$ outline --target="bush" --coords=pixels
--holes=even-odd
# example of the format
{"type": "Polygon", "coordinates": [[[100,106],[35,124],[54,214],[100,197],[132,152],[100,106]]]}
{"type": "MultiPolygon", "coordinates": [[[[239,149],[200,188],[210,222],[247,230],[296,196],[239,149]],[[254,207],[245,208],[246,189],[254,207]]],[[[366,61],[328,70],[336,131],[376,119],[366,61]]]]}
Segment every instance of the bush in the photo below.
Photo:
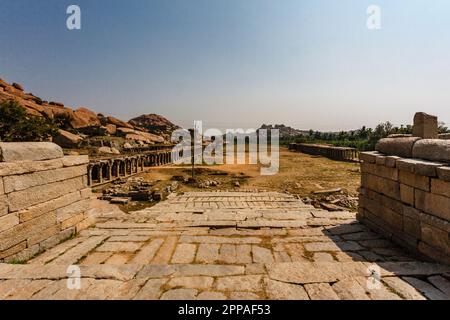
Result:
{"type": "Polygon", "coordinates": [[[43,118],[27,114],[26,109],[20,105],[17,101],[5,101],[0,104],[0,140],[7,142],[34,142],[45,141],[57,134],[57,127],[53,124],[48,122],[43,118]]]}

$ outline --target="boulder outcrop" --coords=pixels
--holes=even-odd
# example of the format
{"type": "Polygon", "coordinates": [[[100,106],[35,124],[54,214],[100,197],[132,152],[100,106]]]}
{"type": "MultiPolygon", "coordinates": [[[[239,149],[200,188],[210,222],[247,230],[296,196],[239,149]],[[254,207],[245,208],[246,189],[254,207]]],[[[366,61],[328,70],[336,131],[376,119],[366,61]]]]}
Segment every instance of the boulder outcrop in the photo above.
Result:
{"type": "Polygon", "coordinates": [[[159,134],[170,135],[175,130],[181,128],[174,124],[164,117],[154,114],[146,114],[132,119],[128,122],[133,126],[142,128],[146,129],[149,133],[156,134],[161,135],[159,134]]]}
{"type": "Polygon", "coordinates": [[[69,148],[73,148],[78,147],[78,146],[83,139],[83,138],[77,135],[67,131],[60,129],[57,136],[53,138],[53,142],[62,147],[69,148]]]}
{"type": "Polygon", "coordinates": [[[96,114],[92,111],[86,108],[82,107],[73,112],[73,118],[70,122],[73,128],[78,129],[92,127],[100,127],[101,125],[100,120],[98,119],[96,114]]]}
{"type": "Polygon", "coordinates": [[[24,107],[26,111],[29,115],[41,117],[45,118],[57,124],[60,129],[59,134],[54,140],[54,142],[65,148],[73,148],[78,147],[81,139],[85,140],[93,137],[110,136],[122,137],[141,145],[163,144],[170,142],[171,131],[180,128],[162,116],[153,114],[140,116],[128,122],[118,119],[112,116],[106,116],[102,114],[97,114],[88,108],[82,107],[75,110],[66,106],[62,102],[46,101],[30,93],[25,93],[23,86],[17,83],[9,84],[0,78],[0,103],[4,101],[14,100],[24,107]]]}

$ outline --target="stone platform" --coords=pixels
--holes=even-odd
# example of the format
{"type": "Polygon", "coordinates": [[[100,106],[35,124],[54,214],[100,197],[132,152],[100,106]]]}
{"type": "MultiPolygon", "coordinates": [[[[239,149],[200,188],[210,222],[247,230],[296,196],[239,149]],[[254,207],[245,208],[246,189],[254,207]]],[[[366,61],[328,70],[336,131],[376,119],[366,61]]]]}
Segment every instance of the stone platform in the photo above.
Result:
{"type": "Polygon", "coordinates": [[[80,235],[57,246],[32,259],[25,265],[0,264],[0,299],[240,299],[359,299],[450,299],[450,266],[420,261],[357,222],[354,213],[318,210],[289,195],[277,193],[217,192],[202,192],[175,196],[151,208],[129,214],[116,211],[97,212],[97,224],[92,228],[82,231],[80,235]],[[68,269],[69,265],[78,265],[81,273],[81,289],[68,289],[68,269]]]}

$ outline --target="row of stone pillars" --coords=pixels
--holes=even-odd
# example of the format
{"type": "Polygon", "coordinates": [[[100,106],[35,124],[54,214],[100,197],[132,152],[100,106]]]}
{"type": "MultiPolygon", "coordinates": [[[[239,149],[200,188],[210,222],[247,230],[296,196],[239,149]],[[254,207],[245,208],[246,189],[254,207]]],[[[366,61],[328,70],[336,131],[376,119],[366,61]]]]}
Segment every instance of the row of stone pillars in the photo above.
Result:
{"type": "Polygon", "coordinates": [[[359,153],[356,149],[352,148],[341,147],[337,147],[325,145],[310,144],[300,143],[293,143],[288,146],[291,151],[297,151],[308,154],[321,156],[336,160],[343,161],[359,161],[359,153]]]}
{"type": "Polygon", "coordinates": [[[159,166],[171,163],[171,151],[163,151],[165,152],[160,152],[115,158],[100,160],[91,160],[88,167],[88,182],[89,186],[94,186],[113,181],[120,178],[130,176],[144,171],[145,167],[159,166]]]}

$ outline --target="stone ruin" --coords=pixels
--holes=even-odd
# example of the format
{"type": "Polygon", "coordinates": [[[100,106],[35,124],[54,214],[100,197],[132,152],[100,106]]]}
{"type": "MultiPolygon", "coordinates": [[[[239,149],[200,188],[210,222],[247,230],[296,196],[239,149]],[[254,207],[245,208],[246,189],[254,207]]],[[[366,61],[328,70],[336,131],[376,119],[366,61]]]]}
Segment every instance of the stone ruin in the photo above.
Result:
{"type": "Polygon", "coordinates": [[[392,137],[379,140],[375,152],[364,152],[360,154],[361,162],[361,183],[358,219],[372,229],[383,234],[400,245],[425,258],[445,263],[450,264],[450,141],[438,135],[438,124],[437,117],[418,112],[414,118],[413,135],[405,137],[392,137]]]}
{"type": "Polygon", "coordinates": [[[92,190],[88,186],[87,168],[89,160],[88,156],[64,156],[61,148],[55,144],[47,142],[40,143],[0,143],[0,262],[19,262],[27,260],[35,255],[56,245],[94,223],[94,219],[87,213],[92,190]]]}
{"type": "MultiPolygon", "coordinates": [[[[383,234],[404,247],[426,258],[450,264],[450,140],[437,139],[437,118],[421,113],[414,118],[414,135],[405,137],[393,137],[380,140],[375,151],[361,153],[361,183],[358,219],[372,229],[383,234]]],[[[52,143],[0,143],[0,262],[11,262],[24,261],[45,250],[54,246],[93,224],[94,220],[88,213],[91,190],[88,186],[88,170],[89,158],[85,156],[64,156],[61,148],[52,143]]],[[[110,170],[98,170],[107,174],[110,170]]]]}

